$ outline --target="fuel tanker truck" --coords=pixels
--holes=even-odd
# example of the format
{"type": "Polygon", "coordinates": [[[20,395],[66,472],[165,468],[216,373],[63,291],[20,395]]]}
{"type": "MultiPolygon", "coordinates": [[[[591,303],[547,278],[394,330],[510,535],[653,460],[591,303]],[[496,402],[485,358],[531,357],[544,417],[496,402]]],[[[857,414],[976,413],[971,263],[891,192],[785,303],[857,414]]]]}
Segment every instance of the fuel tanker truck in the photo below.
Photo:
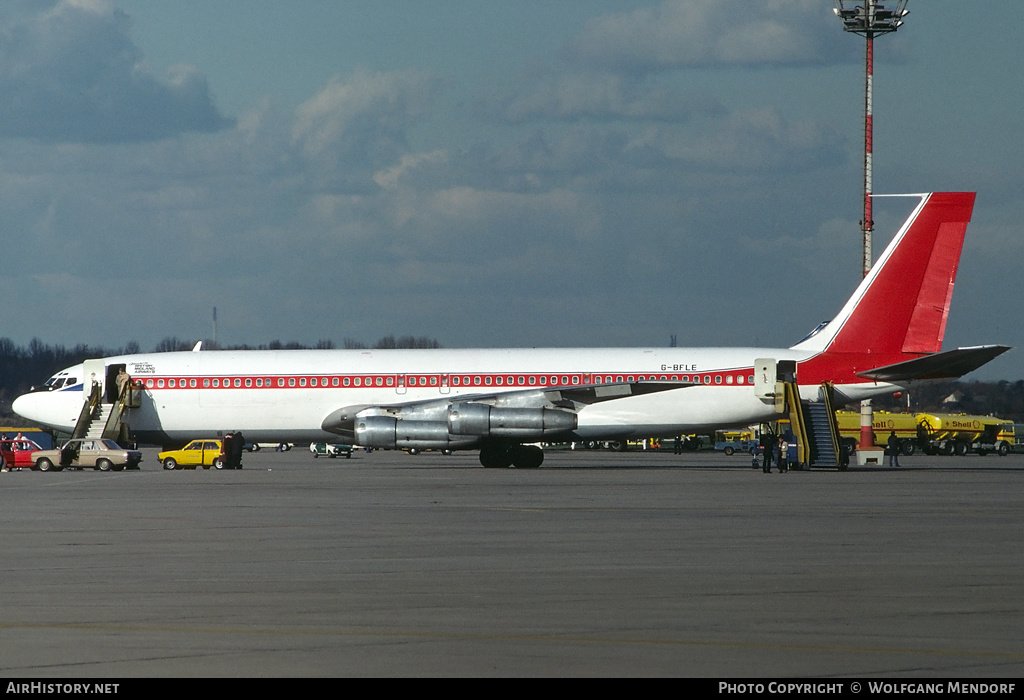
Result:
{"type": "Polygon", "coordinates": [[[972,451],[983,456],[993,452],[1003,456],[1008,455],[1015,440],[1014,423],[991,416],[976,416],[961,414],[929,413],[918,413],[917,417],[919,428],[921,447],[929,454],[964,455],[972,451]]]}
{"type": "MultiPolygon", "coordinates": [[[[876,410],[873,415],[873,441],[878,448],[886,448],[891,433],[895,432],[900,442],[902,455],[911,455],[920,450],[930,455],[965,455],[972,452],[983,456],[993,452],[1003,456],[1008,455],[1015,441],[1014,423],[992,416],[939,413],[892,413],[876,410]]],[[[847,450],[851,452],[855,450],[860,438],[860,413],[837,410],[837,420],[841,439],[847,450]]]]}
{"type": "MultiPolygon", "coordinates": [[[[913,455],[919,446],[919,425],[914,413],[892,413],[876,410],[873,414],[873,443],[880,448],[886,448],[891,432],[895,431],[900,443],[901,453],[905,455],[913,455]]],[[[860,412],[836,411],[840,437],[845,449],[850,453],[855,451],[860,439],[860,412]]]]}

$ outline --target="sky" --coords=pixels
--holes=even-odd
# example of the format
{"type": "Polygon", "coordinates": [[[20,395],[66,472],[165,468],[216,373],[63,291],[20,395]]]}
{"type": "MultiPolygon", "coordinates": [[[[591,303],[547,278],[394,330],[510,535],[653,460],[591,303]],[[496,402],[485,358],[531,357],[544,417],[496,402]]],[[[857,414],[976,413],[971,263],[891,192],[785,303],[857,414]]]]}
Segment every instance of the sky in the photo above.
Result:
{"type": "MultiPolygon", "coordinates": [[[[860,280],[864,40],[843,32],[829,0],[563,0],[287,0],[6,0],[0,6],[0,235],[4,244],[0,334],[17,342],[154,347],[162,338],[211,338],[215,306],[221,345],[355,340],[371,344],[384,335],[430,336],[446,347],[665,346],[789,346],[838,311],[860,280]]],[[[873,191],[880,194],[970,189],[979,193],[963,251],[944,348],[995,343],[1023,346],[1024,176],[1024,53],[1018,43],[1024,5],[1016,0],[909,0],[910,15],[898,33],[875,40],[873,191]]],[[[879,254],[910,209],[909,199],[885,199],[875,204],[875,254],[879,254]]],[[[1024,379],[1021,352],[1015,349],[967,378],[1024,379]]]]}

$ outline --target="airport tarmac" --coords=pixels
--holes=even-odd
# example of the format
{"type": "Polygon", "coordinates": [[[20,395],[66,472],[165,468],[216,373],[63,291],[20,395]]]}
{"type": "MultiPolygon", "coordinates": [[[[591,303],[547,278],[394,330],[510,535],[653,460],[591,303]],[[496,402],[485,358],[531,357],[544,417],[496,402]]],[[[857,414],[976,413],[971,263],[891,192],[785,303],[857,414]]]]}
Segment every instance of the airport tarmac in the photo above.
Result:
{"type": "Polygon", "coordinates": [[[1024,456],[906,457],[900,470],[873,467],[767,475],[750,468],[750,456],[552,451],[539,470],[483,470],[474,453],[452,455],[381,452],[331,460],[296,450],[247,454],[243,471],[162,471],[150,449],[139,472],[0,473],[2,595],[0,599],[0,674],[9,677],[565,676],[834,677],[1004,677],[1024,675],[1024,456]]]}

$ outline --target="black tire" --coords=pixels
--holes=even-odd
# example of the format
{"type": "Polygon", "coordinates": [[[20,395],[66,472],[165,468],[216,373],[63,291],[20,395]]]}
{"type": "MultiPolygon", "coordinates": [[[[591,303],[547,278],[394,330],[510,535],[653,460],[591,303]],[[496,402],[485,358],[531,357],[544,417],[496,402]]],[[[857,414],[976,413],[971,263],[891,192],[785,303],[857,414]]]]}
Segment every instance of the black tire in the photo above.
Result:
{"type": "Polygon", "coordinates": [[[213,463],[213,467],[218,470],[221,470],[225,468],[225,464],[223,458],[219,457],[214,459],[213,463]]]}
{"type": "Polygon", "coordinates": [[[901,451],[903,455],[908,456],[913,456],[916,450],[916,445],[911,441],[904,441],[901,445],[901,451]]]}
{"type": "Polygon", "coordinates": [[[510,452],[507,448],[501,447],[495,447],[485,447],[481,449],[479,457],[481,464],[484,468],[508,468],[512,463],[512,457],[510,452]]]}
{"type": "Polygon", "coordinates": [[[177,467],[177,461],[169,457],[164,460],[163,465],[164,470],[175,470],[177,467]]]}
{"type": "Polygon", "coordinates": [[[113,466],[110,460],[104,458],[97,461],[96,467],[99,471],[106,472],[112,470],[113,466]]]}
{"type": "Polygon", "coordinates": [[[544,459],[543,451],[540,447],[529,445],[513,447],[510,451],[513,465],[518,469],[535,469],[540,467],[544,459]]]}
{"type": "Polygon", "coordinates": [[[734,449],[731,447],[725,447],[723,451],[726,456],[732,456],[734,453],[734,449]]]}
{"type": "Polygon", "coordinates": [[[1005,442],[1001,442],[997,448],[997,454],[1001,457],[1007,456],[1010,452],[1010,448],[1009,444],[1005,442]]]}
{"type": "Polygon", "coordinates": [[[55,471],[54,465],[52,461],[46,458],[40,458],[36,463],[35,468],[36,470],[45,472],[50,471],[55,471]]]}

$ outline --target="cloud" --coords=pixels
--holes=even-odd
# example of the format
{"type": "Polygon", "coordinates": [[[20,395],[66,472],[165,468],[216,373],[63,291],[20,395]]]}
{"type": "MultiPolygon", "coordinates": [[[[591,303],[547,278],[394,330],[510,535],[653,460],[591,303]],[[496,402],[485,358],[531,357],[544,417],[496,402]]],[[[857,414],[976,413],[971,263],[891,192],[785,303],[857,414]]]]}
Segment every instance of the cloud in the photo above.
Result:
{"type": "Polygon", "coordinates": [[[412,70],[388,72],[377,72],[361,69],[345,79],[337,75],[315,95],[297,108],[291,135],[298,151],[322,187],[362,188],[373,184],[373,174],[385,166],[393,165],[408,150],[407,129],[422,118],[440,83],[425,73],[412,70]]]}
{"type": "Polygon", "coordinates": [[[499,118],[512,123],[517,123],[540,119],[568,121],[582,119],[639,121],[644,120],[671,121],[684,121],[696,114],[714,114],[723,109],[714,98],[689,96],[678,89],[659,88],[639,83],[635,78],[607,72],[567,73],[541,82],[524,94],[505,98],[489,110],[499,118]]]}
{"type": "Polygon", "coordinates": [[[590,66],[632,71],[653,71],[686,67],[721,65],[751,66],[804,64],[818,62],[834,57],[833,40],[838,28],[830,8],[819,0],[774,0],[753,3],[748,0],[667,0],[656,6],[640,8],[631,12],[605,15],[590,20],[569,48],[569,53],[577,62],[590,66]]]}
{"type": "Polygon", "coordinates": [[[47,9],[21,13],[8,11],[0,35],[0,136],[29,138],[51,142],[84,142],[105,143],[155,140],[187,132],[214,132],[232,124],[214,107],[205,76],[193,67],[177,66],[165,80],[146,72],[140,52],[129,36],[130,17],[102,0],[61,0],[47,9]]]}

